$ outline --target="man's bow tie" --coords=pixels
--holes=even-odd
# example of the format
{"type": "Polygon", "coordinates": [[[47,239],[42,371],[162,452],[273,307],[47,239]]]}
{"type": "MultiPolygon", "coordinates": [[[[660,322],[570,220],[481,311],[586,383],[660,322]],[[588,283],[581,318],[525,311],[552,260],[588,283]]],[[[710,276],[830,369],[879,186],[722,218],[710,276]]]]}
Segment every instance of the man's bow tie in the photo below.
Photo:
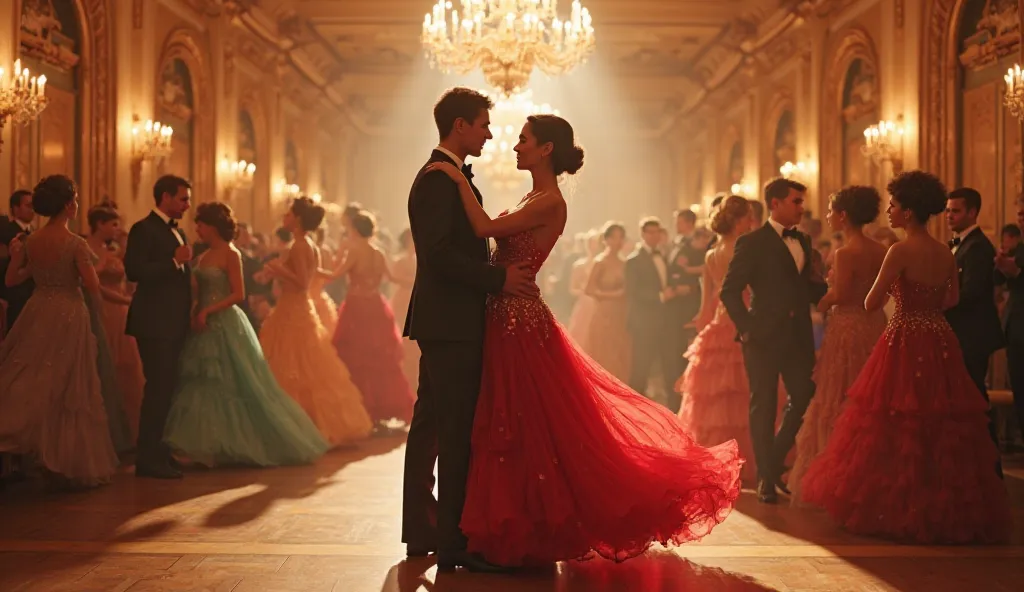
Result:
{"type": "Polygon", "coordinates": [[[169,227],[173,229],[177,229],[178,228],[178,224],[177,220],[171,219],[168,223],[169,227]]]}
{"type": "Polygon", "coordinates": [[[472,164],[465,164],[462,168],[462,172],[464,176],[468,179],[473,179],[474,175],[472,171],[472,164]]]}
{"type": "Polygon", "coordinates": [[[958,247],[961,244],[962,240],[960,237],[955,237],[947,242],[948,246],[951,249],[958,247]]]}
{"type": "Polygon", "coordinates": [[[797,240],[799,240],[801,236],[800,232],[794,228],[784,229],[782,233],[782,238],[791,238],[797,240]]]}

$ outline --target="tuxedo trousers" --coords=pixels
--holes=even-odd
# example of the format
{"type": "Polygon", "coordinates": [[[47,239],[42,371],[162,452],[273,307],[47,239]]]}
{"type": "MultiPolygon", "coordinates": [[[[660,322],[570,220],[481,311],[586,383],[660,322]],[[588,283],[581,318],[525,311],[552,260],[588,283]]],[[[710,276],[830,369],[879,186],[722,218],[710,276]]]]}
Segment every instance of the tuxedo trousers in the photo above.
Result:
{"type": "MultiPolygon", "coordinates": [[[[991,354],[969,347],[962,347],[963,355],[966,368],[973,382],[985,400],[989,402],[989,396],[987,388],[987,381],[991,354]]],[[[998,449],[999,445],[994,411],[990,408],[988,413],[989,419],[989,434],[998,449]]],[[[1000,459],[996,462],[996,472],[1002,477],[1003,473],[1000,459]]]]}
{"type": "Polygon", "coordinates": [[[474,417],[481,384],[483,360],[483,341],[444,341],[422,340],[417,343],[421,350],[419,382],[407,443],[404,468],[402,541],[411,546],[435,548],[442,554],[463,551],[466,547],[466,538],[459,527],[466,496],[466,485],[469,471],[474,417]],[[433,497],[435,460],[437,464],[438,498],[433,497]]]}
{"type": "Polygon", "coordinates": [[[168,460],[170,452],[163,444],[164,429],[178,384],[180,359],[185,340],[185,335],[168,338],[152,338],[136,337],[136,341],[145,379],[144,394],[140,412],[138,440],[138,462],[159,464],[168,460]]]}
{"type": "Polygon", "coordinates": [[[816,388],[812,376],[815,360],[812,341],[808,335],[807,343],[809,347],[793,346],[785,338],[767,343],[757,342],[743,344],[744,361],[750,387],[749,421],[752,444],[758,471],[758,478],[773,482],[781,477],[786,456],[794,446],[796,437],[816,388]],[[788,397],[779,431],[775,430],[778,405],[779,381],[781,375],[788,397]]]}

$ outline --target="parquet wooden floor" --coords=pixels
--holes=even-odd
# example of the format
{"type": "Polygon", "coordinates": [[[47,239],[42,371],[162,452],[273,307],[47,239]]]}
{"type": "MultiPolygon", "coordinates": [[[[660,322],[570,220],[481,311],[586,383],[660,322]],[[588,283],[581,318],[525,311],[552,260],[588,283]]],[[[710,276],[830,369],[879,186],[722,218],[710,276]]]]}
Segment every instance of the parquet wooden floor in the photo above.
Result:
{"type": "Polygon", "coordinates": [[[746,492],[736,512],[706,540],[671,551],[659,550],[622,564],[599,561],[568,564],[514,576],[439,575],[430,559],[405,561],[400,538],[402,439],[373,440],[358,451],[332,453],[312,467],[189,472],[182,482],[165,482],[120,475],[112,485],[89,492],[56,494],[25,483],[0,495],[0,592],[30,591],[189,592],[603,592],[610,591],[649,592],[761,590],[800,591],[1012,591],[1024,587],[1024,462],[1012,463],[1008,483],[1014,498],[1016,533],[1011,545],[999,547],[905,547],[843,533],[821,512],[760,505],[746,492]]]}

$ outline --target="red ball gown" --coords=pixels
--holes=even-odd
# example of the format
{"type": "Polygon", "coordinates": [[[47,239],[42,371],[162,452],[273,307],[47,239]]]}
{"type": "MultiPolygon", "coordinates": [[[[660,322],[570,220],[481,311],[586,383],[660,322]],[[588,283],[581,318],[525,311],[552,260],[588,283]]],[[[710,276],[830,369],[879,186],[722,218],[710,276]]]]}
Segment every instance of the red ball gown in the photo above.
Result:
{"type": "Polygon", "coordinates": [[[852,532],[920,543],[992,543],[1006,541],[1011,526],[1006,487],[995,471],[998,452],[988,433],[987,404],[969,377],[958,342],[942,314],[946,286],[930,287],[899,277],[891,290],[896,307],[887,327],[847,395],[845,405],[824,451],[810,466],[802,482],[804,501],[824,507],[837,521],[852,532]]]}
{"type": "MultiPolygon", "coordinates": [[[[527,565],[598,556],[621,561],[642,553],[654,543],[679,544],[704,537],[729,514],[740,492],[739,478],[742,462],[735,440],[710,448],[700,447],[670,410],[632,391],[580,351],[543,302],[500,295],[488,300],[482,383],[473,432],[473,451],[461,527],[468,538],[468,549],[502,565],[527,565]]],[[[538,270],[548,255],[537,248],[529,231],[498,240],[493,262],[502,266],[527,260],[538,270]]]]}

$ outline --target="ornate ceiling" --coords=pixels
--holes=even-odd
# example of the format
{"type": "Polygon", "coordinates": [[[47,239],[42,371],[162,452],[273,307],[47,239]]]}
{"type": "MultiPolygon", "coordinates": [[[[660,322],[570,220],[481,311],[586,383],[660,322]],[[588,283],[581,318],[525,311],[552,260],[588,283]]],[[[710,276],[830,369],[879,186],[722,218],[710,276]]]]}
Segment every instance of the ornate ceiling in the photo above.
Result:
{"type": "MultiPolygon", "coordinates": [[[[616,85],[635,105],[649,135],[657,136],[671,128],[680,115],[690,111],[735,73],[757,63],[750,56],[768,35],[773,38],[809,11],[818,10],[828,0],[584,0],[594,19],[598,49],[592,60],[599,61],[603,70],[616,78],[616,85]]],[[[385,113],[403,93],[410,92],[409,76],[426,68],[419,40],[423,17],[434,0],[191,0],[221,7],[236,21],[265,39],[270,37],[279,62],[287,62],[360,129],[368,133],[378,133],[388,126],[385,113]]]]}

